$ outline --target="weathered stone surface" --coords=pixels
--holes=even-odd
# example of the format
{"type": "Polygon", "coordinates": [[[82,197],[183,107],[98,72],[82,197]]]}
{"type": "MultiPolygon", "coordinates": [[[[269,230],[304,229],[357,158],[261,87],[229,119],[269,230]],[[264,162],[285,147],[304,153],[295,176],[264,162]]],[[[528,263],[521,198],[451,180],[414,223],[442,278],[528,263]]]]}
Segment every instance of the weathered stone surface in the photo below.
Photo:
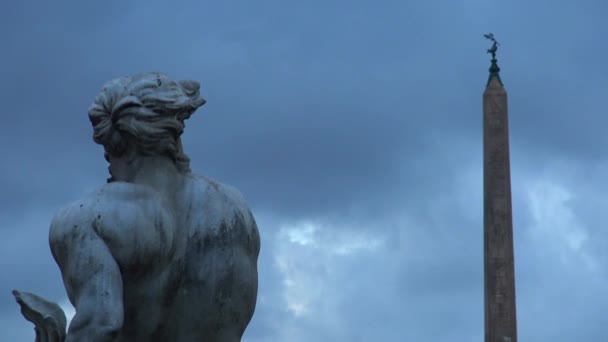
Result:
{"type": "Polygon", "coordinates": [[[49,236],[52,253],[61,270],[68,296],[77,311],[67,333],[66,341],[239,341],[254,312],[257,294],[257,262],[260,246],[260,239],[256,223],[241,194],[232,187],[190,172],[188,157],[183,152],[180,139],[185,120],[206,101],[200,97],[198,83],[191,81],[175,82],[158,73],[146,73],[110,81],[105,85],[88,113],[94,128],[94,140],[104,146],[111,176],[108,182],[90,195],[63,208],[53,217],[49,236]]]}
{"type": "Polygon", "coordinates": [[[484,146],[484,257],[485,297],[485,342],[517,342],[514,267],[511,190],[507,99],[507,94],[499,78],[491,76],[483,96],[484,146]]]}

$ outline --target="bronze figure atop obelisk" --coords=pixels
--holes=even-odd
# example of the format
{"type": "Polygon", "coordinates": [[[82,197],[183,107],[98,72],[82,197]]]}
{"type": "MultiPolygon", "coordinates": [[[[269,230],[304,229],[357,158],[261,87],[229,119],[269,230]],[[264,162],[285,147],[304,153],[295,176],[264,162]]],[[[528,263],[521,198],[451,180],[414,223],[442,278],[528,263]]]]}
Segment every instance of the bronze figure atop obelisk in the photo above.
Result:
{"type": "Polygon", "coordinates": [[[507,95],[499,75],[500,69],[497,64],[496,53],[499,44],[491,33],[484,36],[493,42],[492,46],[487,52],[492,54],[490,73],[483,96],[483,146],[484,154],[483,158],[484,178],[484,283],[485,325],[485,342],[517,342],[514,263],[510,167],[507,95]]]}

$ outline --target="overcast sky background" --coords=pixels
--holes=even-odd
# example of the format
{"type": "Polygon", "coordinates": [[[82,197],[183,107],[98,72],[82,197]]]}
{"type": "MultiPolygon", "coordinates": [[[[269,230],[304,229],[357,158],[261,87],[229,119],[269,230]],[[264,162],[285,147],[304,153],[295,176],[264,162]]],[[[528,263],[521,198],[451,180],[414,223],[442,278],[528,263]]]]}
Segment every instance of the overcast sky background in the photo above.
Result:
{"type": "Polygon", "coordinates": [[[482,179],[481,104],[490,59],[483,33],[493,32],[501,44],[498,54],[501,76],[509,95],[519,340],[539,342],[608,341],[608,248],[608,150],[606,95],[608,91],[606,53],[608,3],[602,0],[556,1],[443,0],[439,1],[370,0],[248,1],[65,1],[19,0],[0,4],[0,129],[0,341],[34,341],[33,325],[23,319],[11,294],[13,288],[34,292],[69,307],[59,272],[46,242],[50,218],[59,207],[92,191],[108,177],[101,147],[94,143],[86,111],[105,80],[145,71],[161,71],[176,79],[197,79],[208,102],[188,121],[183,141],[194,171],[236,186],[244,194],[255,213],[263,240],[259,262],[260,288],[256,313],[244,337],[245,342],[356,341],[483,341],[482,179]]]}

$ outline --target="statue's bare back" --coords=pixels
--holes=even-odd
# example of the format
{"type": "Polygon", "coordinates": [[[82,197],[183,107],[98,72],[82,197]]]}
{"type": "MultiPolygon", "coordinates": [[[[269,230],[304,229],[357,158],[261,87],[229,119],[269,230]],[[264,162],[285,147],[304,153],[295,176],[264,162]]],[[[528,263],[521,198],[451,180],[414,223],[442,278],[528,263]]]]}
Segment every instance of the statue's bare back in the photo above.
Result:
{"type": "MultiPolygon", "coordinates": [[[[206,179],[190,177],[184,180],[183,189],[175,192],[175,203],[167,203],[161,194],[150,188],[122,182],[107,184],[93,195],[62,210],[53,220],[50,236],[53,254],[61,268],[73,274],[65,281],[68,294],[73,301],[77,300],[76,291],[102,290],[86,286],[99,286],[99,279],[111,279],[117,284],[122,282],[122,286],[107,286],[103,295],[90,303],[90,316],[85,313],[86,307],[82,306],[70,329],[75,341],[87,340],[75,338],[81,321],[103,319],[103,311],[119,311],[124,298],[124,320],[121,329],[114,329],[111,322],[99,322],[99,327],[108,329],[108,334],[117,333],[113,341],[239,341],[254,312],[257,289],[257,258],[259,251],[259,237],[255,221],[237,190],[206,179]],[[172,214],[166,207],[187,208],[172,214]],[[76,250],[73,245],[75,240],[80,242],[76,250]]],[[[91,334],[87,327],[82,326],[82,334],[91,334]]]]}

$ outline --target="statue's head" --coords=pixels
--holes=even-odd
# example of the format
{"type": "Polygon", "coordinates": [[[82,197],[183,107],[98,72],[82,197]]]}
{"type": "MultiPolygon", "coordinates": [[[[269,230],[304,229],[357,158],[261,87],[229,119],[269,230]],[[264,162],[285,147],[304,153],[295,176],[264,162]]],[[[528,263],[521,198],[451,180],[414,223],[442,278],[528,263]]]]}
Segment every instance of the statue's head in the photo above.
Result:
{"type": "Polygon", "coordinates": [[[115,79],[106,83],[89,109],[88,114],[94,129],[93,137],[95,142],[104,146],[107,160],[113,157],[120,157],[126,154],[134,155],[163,156],[170,157],[181,172],[190,172],[189,159],[184,153],[180,138],[185,126],[184,121],[190,117],[196,110],[206,102],[200,95],[200,83],[193,81],[175,81],[160,73],[142,73],[133,76],[115,79]]]}

